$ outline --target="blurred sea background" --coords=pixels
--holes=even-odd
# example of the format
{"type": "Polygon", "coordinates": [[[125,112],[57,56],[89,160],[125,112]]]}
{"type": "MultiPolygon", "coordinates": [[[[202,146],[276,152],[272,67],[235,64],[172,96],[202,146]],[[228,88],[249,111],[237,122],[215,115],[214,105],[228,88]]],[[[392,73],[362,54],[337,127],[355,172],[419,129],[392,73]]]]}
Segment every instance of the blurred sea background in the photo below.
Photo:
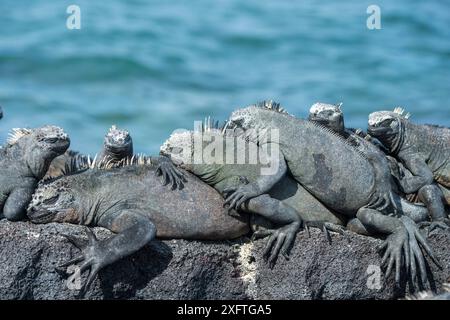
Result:
{"type": "Polygon", "coordinates": [[[305,118],[311,105],[316,102],[343,103],[347,126],[366,128],[368,114],[373,111],[402,106],[412,113],[414,122],[450,125],[450,1],[397,0],[303,1],[281,0],[207,0],[173,1],[115,0],[103,1],[81,0],[62,1],[46,0],[30,1],[0,0],[0,102],[6,115],[0,122],[0,142],[4,142],[11,127],[34,127],[46,124],[55,124],[63,127],[71,136],[73,149],[92,154],[99,150],[105,133],[112,124],[128,129],[133,136],[136,151],[155,154],[164,140],[177,128],[191,129],[195,120],[201,120],[208,115],[218,120],[225,120],[233,109],[267,99],[279,101],[292,114],[305,118]],[[81,30],[67,30],[66,25],[66,7],[76,3],[81,9],[81,30]],[[376,3],[381,9],[382,30],[370,30],[366,27],[367,7],[376,3]]]}

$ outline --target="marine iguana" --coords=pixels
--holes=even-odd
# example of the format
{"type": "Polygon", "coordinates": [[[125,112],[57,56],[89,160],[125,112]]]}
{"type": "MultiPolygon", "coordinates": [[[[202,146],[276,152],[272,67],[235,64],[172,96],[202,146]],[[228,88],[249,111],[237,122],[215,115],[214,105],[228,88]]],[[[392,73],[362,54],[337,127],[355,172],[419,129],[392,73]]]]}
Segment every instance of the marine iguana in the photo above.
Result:
{"type": "Polygon", "coordinates": [[[390,182],[392,178],[390,171],[389,163],[384,153],[382,152],[373,144],[361,137],[361,130],[347,129],[344,123],[344,116],[340,106],[343,104],[335,105],[320,103],[315,103],[310,109],[308,120],[316,122],[332,130],[341,136],[358,150],[364,154],[373,166],[375,177],[375,183],[381,187],[379,199],[377,201],[375,206],[382,210],[388,207],[393,202],[393,191],[390,182]]]}
{"type": "MultiPolygon", "coordinates": [[[[243,136],[232,130],[223,130],[215,123],[209,119],[202,127],[192,131],[175,131],[161,147],[161,154],[169,157],[175,164],[192,173],[214,188],[221,194],[225,194],[228,188],[235,188],[241,185],[255,182],[262,174],[268,162],[266,154],[252,155],[239,159],[239,157],[258,149],[257,145],[250,141],[246,141],[243,136]],[[255,156],[253,161],[250,159],[255,156]]],[[[339,231],[331,224],[345,225],[345,218],[336,213],[332,212],[311,195],[296,181],[287,175],[270,190],[265,194],[252,199],[238,207],[239,210],[260,215],[269,220],[287,225],[278,229],[255,231],[254,238],[272,234],[263,255],[273,266],[280,251],[287,258],[289,249],[295,240],[295,236],[302,222],[306,222],[306,226],[321,227],[325,230],[339,231]]]]}
{"type": "MultiPolygon", "coordinates": [[[[361,129],[356,129],[346,128],[344,124],[344,115],[341,108],[342,104],[336,105],[321,103],[316,103],[310,109],[308,120],[317,122],[331,129],[340,135],[362,152],[368,157],[374,167],[377,182],[388,186],[387,181],[391,180],[391,190],[387,190],[383,199],[387,205],[393,191],[408,200],[417,203],[417,198],[415,194],[407,195],[400,190],[397,182],[398,178],[401,174],[405,174],[406,169],[394,158],[386,154],[387,149],[369,135],[364,133],[361,129]]],[[[411,217],[416,222],[422,222],[428,220],[428,212],[423,212],[423,214],[411,217]]]]}
{"type": "Polygon", "coordinates": [[[409,174],[404,174],[398,181],[403,191],[408,194],[417,193],[419,198],[427,207],[433,221],[429,229],[437,227],[447,228],[450,223],[446,213],[444,204],[450,204],[450,158],[450,129],[431,125],[418,125],[409,121],[409,114],[405,114],[404,109],[397,108],[392,111],[381,111],[370,114],[368,124],[368,133],[382,142],[388,149],[391,155],[395,157],[409,170],[409,174]]]}
{"type": "MultiPolygon", "coordinates": [[[[124,159],[133,157],[133,144],[131,136],[128,131],[119,129],[114,124],[108,131],[104,138],[103,146],[99,153],[96,156],[96,163],[108,162],[117,164],[124,159]]],[[[89,167],[89,162],[91,161],[88,156],[72,150],[68,150],[66,153],[54,159],[47,173],[46,178],[57,177],[64,174],[69,171],[74,171],[83,169],[89,167]]]]}
{"type": "MultiPolygon", "coordinates": [[[[56,178],[57,177],[90,168],[94,165],[106,167],[119,166],[127,162],[134,163],[134,158],[139,156],[134,155],[132,138],[127,130],[118,129],[114,124],[109,130],[105,136],[102,150],[92,160],[90,157],[71,150],[66,151],[66,153],[56,158],[52,163],[46,175],[46,179],[56,178]]],[[[169,184],[172,188],[182,187],[185,180],[183,174],[175,168],[169,159],[165,157],[154,157],[146,156],[146,161],[150,161],[153,165],[158,166],[156,174],[163,177],[163,185],[169,184]]]]}
{"type": "Polygon", "coordinates": [[[39,180],[43,178],[52,160],[66,151],[70,144],[70,140],[68,136],[61,128],[53,126],[45,126],[37,129],[14,129],[11,133],[6,146],[0,150],[0,176],[1,180],[0,189],[0,212],[3,212],[3,216],[9,220],[14,221],[20,220],[24,218],[26,214],[26,209],[31,199],[39,180]]]}
{"type": "MultiPolygon", "coordinates": [[[[386,159],[389,166],[389,170],[393,179],[396,184],[392,184],[394,191],[409,201],[415,203],[422,203],[416,193],[408,194],[404,193],[399,182],[405,175],[413,175],[404,167],[402,163],[397,161],[394,157],[390,156],[387,148],[378,140],[368,134],[361,129],[346,128],[344,124],[344,115],[341,108],[342,103],[338,105],[327,104],[323,103],[316,103],[311,107],[308,119],[311,121],[315,121],[329,128],[338,133],[351,143],[358,147],[360,145],[368,146],[368,151],[378,154],[386,159]],[[377,148],[373,149],[374,144],[377,148]]],[[[385,168],[386,164],[385,160],[380,158],[378,162],[385,168]]],[[[417,222],[421,220],[420,219],[415,221],[417,222]]]]}
{"type": "MultiPolygon", "coordinates": [[[[415,223],[407,215],[395,216],[391,207],[381,209],[377,203],[379,198],[379,188],[386,190],[390,186],[381,186],[375,182],[375,175],[373,167],[365,154],[357,149],[335,132],[314,122],[296,118],[286,112],[277,104],[264,102],[263,103],[234,111],[229,118],[228,127],[244,129],[248,139],[273,150],[279,148],[278,173],[270,177],[259,178],[255,182],[236,188],[225,202],[234,208],[246,201],[267,192],[278,182],[277,178],[289,171],[294,178],[323,204],[332,209],[351,218],[358,218],[367,229],[387,236],[382,248],[385,252],[381,264],[387,267],[387,277],[395,268],[395,282],[399,283],[403,263],[407,266],[406,270],[414,284],[417,273],[416,259],[423,284],[427,281],[425,262],[420,246],[425,250],[435,263],[439,265],[426,240],[420,233],[415,223]]],[[[393,201],[396,207],[405,210],[399,195],[393,194],[393,201]]]]}
{"type": "Polygon", "coordinates": [[[116,125],[113,125],[105,136],[104,141],[103,148],[97,157],[102,161],[108,162],[112,161],[117,163],[126,158],[131,158],[133,155],[133,144],[131,136],[127,130],[118,129],[116,125]]]}
{"type": "Polygon", "coordinates": [[[100,269],[138,250],[156,237],[170,239],[178,238],[200,240],[216,240],[237,238],[249,232],[248,216],[243,216],[239,219],[229,216],[226,211],[223,198],[217,191],[191,174],[186,172],[189,182],[180,190],[170,190],[162,185],[155,173],[157,168],[144,157],[137,157],[134,161],[123,166],[110,169],[96,166],[83,172],[60,177],[52,181],[41,182],[34,195],[27,211],[30,221],[34,223],[46,223],[55,222],[76,224],[93,227],[100,226],[108,229],[117,234],[106,240],[98,241],[87,227],[89,243],[85,243],[81,238],[65,235],[69,240],[81,250],[81,255],[69,261],[66,265],[80,263],[81,273],[90,268],[89,275],[82,292],[87,289],[100,269]]]}

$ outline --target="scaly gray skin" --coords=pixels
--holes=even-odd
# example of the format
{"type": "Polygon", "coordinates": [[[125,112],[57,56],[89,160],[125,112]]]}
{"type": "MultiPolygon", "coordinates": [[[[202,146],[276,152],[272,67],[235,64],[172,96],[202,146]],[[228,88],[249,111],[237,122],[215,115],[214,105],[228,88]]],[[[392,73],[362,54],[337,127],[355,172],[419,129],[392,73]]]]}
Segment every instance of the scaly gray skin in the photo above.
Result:
{"type": "MultiPolygon", "coordinates": [[[[386,154],[376,145],[363,134],[362,130],[346,129],[344,123],[344,115],[340,105],[334,105],[323,103],[316,103],[311,107],[308,119],[329,128],[340,135],[356,148],[367,156],[374,168],[375,178],[376,183],[390,188],[384,191],[382,197],[383,203],[381,209],[388,206],[393,200],[393,193],[399,194],[397,185],[393,176],[392,177],[393,166],[398,170],[400,169],[399,164],[392,158],[387,158],[386,154]]],[[[424,210],[410,217],[416,222],[422,222],[428,220],[428,212],[424,210]]],[[[402,207],[409,206],[410,203],[402,199],[402,207]]],[[[419,211],[403,211],[407,214],[412,212],[416,213],[419,211]]]]}
{"type": "Polygon", "coordinates": [[[398,181],[403,191],[407,194],[417,193],[420,200],[427,206],[433,221],[430,230],[436,227],[447,228],[450,222],[445,211],[445,204],[450,204],[450,149],[450,128],[427,125],[417,125],[410,122],[402,109],[397,108],[393,111],[381,111],[370,114],[368,132],[383,143],[392,155],[402,163],[408,171],[403,171],[403,177],[399,177],[398,181]]]}
{"type": "MultiPolygon", "coordinates": [[[[67,176],[63,176],[51,182],[42,182],[34,194],[28,210],[28,218],[35,223],[48,223],[53,222],[78,224],[91,227],[100,226],[108,229],[117,234],[106,240],[98,241],[88,229],[89,243],[72,236],[67,236],[70,241],[81,250],[81,255],[69,261],[66,265],[80,263],[81,273],[90,268],[90,273],[82,291],[82,295],[92,282],[100,269],[116,261],[137,251],[155,238],[175,239],[219,240],[236,238],[249,233],[248,217],[244,216],[240,219],[229,216],[224,208],[224,198],[215,190],[188,172],[189,181],[182,190],[170,190],[162,185],[156,175],[156,166],[141,164],[109,169],[94,169],[67,176]]],[[[137,163],[146,163],[145,158],[139,158],[137,163]]]]}
{"type": "MultiPolygon", "coordinates": [[[[46,175],[45,179],[49,179],[54,178],[93,167],[104,166],[113,167],[126,163],[133,162],[136,156],[133,153],[133,144],[131,136],[128,131],[118,129],[114,124],[105,136],[104,144],[102,149],[93,161],[89,157],[73,151],[69,150],[63,155],[56,158],[52,163],[46,175]]],[[[157,167],[156,174],[164,178],[163,185],[169,184],[173,189],[182,187],[185,180],[182,174],[176,169],[168,158],[164,157],[154,157],[146,156],[145,159],[157,167]]]]}
{"type": "Polygon", "coordinates": [[[69,173],[74,171],[81,170],[88,167],[89,160],[88,156],[86,156],[76,151],[71,150],[67,150],[65,153],[57,157],[52,161],[46,174],[43,179],[49,179],[61,176],[69,173]]]}
{"type": "MultiPolygon", "coordinates": [[[[103,146],[100,152],[96,156],[95,162],[102,163],[118,164],[125,159],[133,157],[133,144],[132,139],[128,131],[119,129],[114,124],[105,136],[103,146]]],[[[58,177],[65,174],[88,167],[89,160],[87,156],[83,155],[76,151],[68,150],[66,153],[54,159],[46,175],[46,178],[58,177]]]]}
{"type": "MultiPolygon", "coordinates": [[[[267,160],[264,154],[260,154],[260,159],[252,163],[247,158],[240,162],[237,157],[251,150],[257,150],[257,146],[253,142],[245,141],[245,137],[237,135],[233,131],[228,132],[215,128],[211,128],[211,123],[204,125],[203,130],[179,132],[173,133],[161,148],[161,154],[168,156],[175,164],[192,173],[214,188],[221,194],[226,194],[229,189],[233,190],[244,184],[253,183],[259,178],[267,160]],[[232,145],[233,149],[223,147],[222,161],[217,161],[207,151],[212,141],[224,141],[220,146],[232,145]],[[194,141],[200,142],[200,148],[196,147],[194,141]],[[195,163],[195,159],[203,160],[195,163]]],[[[282,227],[275,230],[260,230],[254,233],[254,238],[271,235],[263,255],[270,265],[274,265],[280,252],[287,257],[289,249],[295,240],[295,236],[303,220],[307,226],[318,226],[322,225],[324,229],[337,230],[332,228],[331,224],[343,225],[346,219],[338,214],[333,213],[305,190],[302,186],[289,176],[285,176],[267,193],[251,199],[240,205],[238,209],[248,213],[257,214],[282,227]],[[276,239],[280,240],[275,244],[276,239]]]]}
{"type": "Polygon", "coordinates": [[[2,212],[4,217],[11,221],[15,221],[23,219],[26,214],[26,209],[31,199],[33,193],[38,183],[45,175],[52,160],[56,157],[64,153],[70,145],[70,141],[66,133],[60,128],[53,126],[45,126],[37,129],[17,129],[13,131],[7,145],[0,150],[0,212],[2,212]]]}
{"type": "MultiPolygon", "coordinates": [[[[249,199],[256,197],[269,191],[287,171],[314,196],[326,206],[351,218],[357,218],[367,230],[387,235],[382,249],[386,249],[381,264],[387,266],[387,276],[395,268],[395,281],[399,283],[403,262],[407,267],[407,271],[415,283],[418,262],[422,284],[428,280],[425,262],[419,243],[435,262],[434,256],[426,240],[420,233],[414,221],[406,216],[395,216],[392,208],[381,208],[378,204],[380,190],[388,190],[391,185],[383,186],[375,183],[375,173],[372,165],[365,155],[334,132],[314,122],[296,118],[282,111],[272,103],[265,102],[257,106],[252,106],[233,112],[227,126],[242,128],[249,139],[258,143],[261,148],[268,147],[275,151],[279,147],[278,170],[277,174],[258,178],[256,182],[240,187],[225,200],[234,208],[249,199]],[[277,130],[277,134],[270,130],[277,130]]],[[[404,210],[401,199],[393,193],[393,201],[398,211],[404,210]]]]}
{"type": "Polygon", "coordinates": [[[133,144],[131,136],[128,131],[119,129],[114,125],[113,125],[105,136],[104,141],[103,148],[97,157],[102,161],[108,162],[111,161],[117,163],[121,161],[126,158],[131,158],[133,155],[133,144]]]}
{"type": "MultiPolygon", "coordinates": [[[[344,124],[344,116],[340,105],[334,105],[322,103],[316,103],[311,107],[308,119],[311,121],[315,121],[329,128],[338,133],[346,139],[352,144],[356,146],[359,150],[371,153],[374,152],[380,156],[385,157],[385,159],[379,159],[374,162],[383,165],[379,168],[385,168],[386,164],[386,160],[395,183],[393,187],[396,193],[411,202],[415,203],[420,202],[420,200],[417,193],[408,194],[404,193],[398,181],[403,179],[403,177],[413,175],[404,166],[393,157],[388,155],[389,153],[388,149],[378,141],[360,129],[346,128],[344,124]],[[376,149],[372,147],[376,145],[376,149]]],[[[412,217],[416,222],[420,222],[423,217],[412,217]]]]}

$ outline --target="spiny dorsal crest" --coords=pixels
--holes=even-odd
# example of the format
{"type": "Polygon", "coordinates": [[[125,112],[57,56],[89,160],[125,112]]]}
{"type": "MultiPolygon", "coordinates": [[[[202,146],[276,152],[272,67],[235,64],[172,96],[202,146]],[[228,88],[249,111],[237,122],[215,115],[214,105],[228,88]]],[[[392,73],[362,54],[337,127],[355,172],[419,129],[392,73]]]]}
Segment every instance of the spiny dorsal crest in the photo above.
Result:
{"type": "Polygon", "coordinates": [[[412,115],[408,112],[406,112],[404,108],[400,107],[395,107],[397,108],[394,108],[393,112],[399,115],[405,119],[408,120],[411,116],[412,115]]]}
{"type": "Polygon", "coordinates": [[[32,129],[24,128],[13,128],[9,134],[7,141],[7,142],[9,145],[13,145],[17,143],[22,137],[29,135],[33,132],[32,129]]]}
{"type": "Polygon", "coordinates": [[[151,158],[142,154],[134,155],[130,158],[129,157],[125,158],[118,162],[111,159],[104,158],[102,159],[98,159],[97,155],[92,159],[89,157],[87,160],[87,164],[90,169],[109,170],[110,169],[138,165],[151,165],[151,158]]]}
{"type": "Polygon", "coordinates": [[[367,160],[368,159],[367,155],[360,150],[356,148],[345,138],[330,128],[320,123],[313,121],[308,121],[307,123],[318,128],[328,134],[341,141],[352,149],[363,158],[367,160]]]}
{"type": "Polygon", "coordinates": [[[256,107],[268,109],[279,113],[286,114],[290,114],[282,107],[281,107],[280,103],[278,103],[272,100],[265,100],[255,104],[256,107]]]}

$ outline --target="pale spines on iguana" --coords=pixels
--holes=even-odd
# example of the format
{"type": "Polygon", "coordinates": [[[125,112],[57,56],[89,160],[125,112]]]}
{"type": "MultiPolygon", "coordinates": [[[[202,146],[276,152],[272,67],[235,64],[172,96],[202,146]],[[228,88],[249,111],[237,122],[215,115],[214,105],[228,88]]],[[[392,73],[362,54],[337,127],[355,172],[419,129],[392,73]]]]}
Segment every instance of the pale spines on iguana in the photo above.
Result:
{"type": "MultiPolygon", "coordinates": [[[[376,203],[377,195],[376,191],[380,186],[375,184],[375,176],[373,168],[365,154],[358,150],[339,135],[331,130],[313,122],[301,119],[265,107],[252,106],[232,112],[227,127],[235,127],[251,131],[248,136],[262,147],[266,145],[280,149],[280,157],[277,161],[286,165],[279,166],[281,172],[277,176],[285,174],[288,168],[292,176],[320,201],[329,207],[351,218],[358,218],[367,229],[387,236],[384,247],[386,249],[382,264],[387,266],[387,275],[395,268],[395,280],[399,283],[403,261],[407,264],[409,274],[414,281],[417,268],[416,261],[419,267],[421,277],[423,281],[427,281],[427,272],[423,255],[419,248],[419,244],[427,251],[430,256],[434,257],[426,240],[422,236],[414,222],[405,216],[396,216],[393,208],[379,208],[371,205],[376,203]],[[278,139],[258,140],[259,133],[269,130],[276,130],[278,139]],[[403,252],[416,258],[407,259],[403,252]]],[[[270,190],[278,181],[274,179],[259,180],[255,183],[242,186],[225,201],[229,203],[237,200],[250,199],[270,190]]],[[[401,209],[401,200],[394,194],[394,201],[401,209]]]]}
{"type": "MultiPolygon", "coordinates": [[[[192,173],[216,189],[219,193],[224,194],[233,190],[244,184],[253,183],[263,174],[268,162],[266,154],[262,152],[257,155],[251,155],[252,150],[257,151],[258,146],[233,130],[224,130],[223,128],[211,127],[210,119],[199,130],[179,132],[175,132],[161,147],[161,154],[166,155],[172,159],[174,163],[192,173]],[[214,151],[209,147],[214,146],[214,151]]],[[[289,176],[285,177],[265,194],[242,203],[236,206],[239,210],[260,215],[274,223],[284,227],[273,231],[272,238],[268,242],[269,247],[273,244],[273,248],[268,247],[266,256],[272,265],[280,251],[286,256],[292,243],[300,221],[297,217],[309,224],[313,222],[328,222],[336,224],[344,224],[344,218],[337,214],[333,213],[311,195],[299,184],[289,176]],[[281,239],[276,245],[272,239],[281,239]],[[286,236],[278,236],[279,232],[286,236]]]]}
{"type": "MultiPolygon", "coordinates": [[[[116,164],[125,159],[133,157],[133,144],[131,136],[128,131],[117,128],[114,124],[108,131],[105,136],[102,148],[100,151],[95,157],[97,164],[105,162],[111,164],[111,165],[116,164]]],[[[46,178],[52,178],[67,174],[67,172],[79,170],[86,168],[88,161],[91,161],[89,156],[81,154],[79,152],[68,150],[66,153],[56,158],[52,163],[46,176],[46,178]]]]}
{"type": "Polygon", "coordinates": [[[90,270],[90,274],[86,283],[88,286],[93,280],[97,272],[105,266],[135,252],[155,238],[211,240],[232,239],[247,234],[249,230],[248,217],[244,216],[239,219],[229,216],[224,208],[223,198],[217,191],[189,173],[185,173],[189,180],[182,190],[171,190],[163,186],[155,174],[157,167],[147,164],[134,164],[110,169],[97,167],[83,172],[61,177],[51,182],[42,182],[34,194],[28,209],[28,216],[31,222],[38,223],[61,222],[90,226],[102,226],[117,234],[107,240],[98,241],[91,236],[91,243],[87,246],[81,245],[82,240],[72,237],[68,238],[82,250],[81,256],[74,259],[70,263],[80,263],[81,271],[90,270]]]}
{"type": "MultiPolygon", "coordinates": [[[[308,119],[327,127],[333,130],[360,151],[366,155],[373,167],[377,185],[384,186],[388,188],[379,192],[379,198],[386,208],[393,201],[392,196],[392,192],[402,195],[392,174],[396,171],[393,166],[398,169],[399,165],[392,157],[388,158],[384,152],[379,147],[379,142],[375,145],[373,139],[368,139],[366,135],[362,134],[362,130],[357,130],[345,128],[344,121],[344,115],[341,107],[342,104],[336,105],[321,103],[316,103],[311,107],[308,119]]],[[[428,212],[421,211],[421,214],[410,217],[416,222],[420,222],[427,221],[428,217],[428,212]]],[[[412,203],[401,198],[402,203],[401,208],[411,207],[412,203]]],[[[415,211],[407,210],[403,209],[404,214],[409,214],[415,211]]]]}
{"type": "Polygon", "coordinates": [[[173,188],[182,187],[185,180],[181,172],[176,169],[168,158],[160,156],[153,156],[135,155],[133,152],[133,142],[130,133],[126,130],[119,129],[114,124],[108,131],[105,136],[103,146],[100,152],[94,158],[69,150],[64,154],[53,161],[46,175],[46,179],[53,179],[63,175],[67,175],[76,172],[87,169],[120,167],[124,165],[139,164],[151,164],[157,166],[156,174],[162,176],[164,180],[163,184],[168,184],[173,188]]]}
{"type": "Polygon", "coordinates": [[[397,108],[393,111],[383,111],[375,112],[369,115],[368,128],[368,133],[381,141],[388,149],[391,155],[397,158],[409,171],[402,177],[398,181],[403,191],[408,194],[417,193],[420,200],[428,206],[434,225],[446,228],[446,224],[450,223],[446,214],[444,204],[450,204],[450,129],[443,127],[415,124],[409,121],[409,116],[402,108],[397,108]]]}
{"type": "Polygon", "coordinates": [[[61,128],[53,126],[45,126],[37,129],[13,129],[11,133],[6,146],[0,150],[0,212],[3,212],[3,216],[12,221],[20,220],[25,217],[27,206],[38,183],[44,176],[47,171],[50,164],[54,158],[64,153],[70,145],[70,140],[68,136],[61,128]]]}

